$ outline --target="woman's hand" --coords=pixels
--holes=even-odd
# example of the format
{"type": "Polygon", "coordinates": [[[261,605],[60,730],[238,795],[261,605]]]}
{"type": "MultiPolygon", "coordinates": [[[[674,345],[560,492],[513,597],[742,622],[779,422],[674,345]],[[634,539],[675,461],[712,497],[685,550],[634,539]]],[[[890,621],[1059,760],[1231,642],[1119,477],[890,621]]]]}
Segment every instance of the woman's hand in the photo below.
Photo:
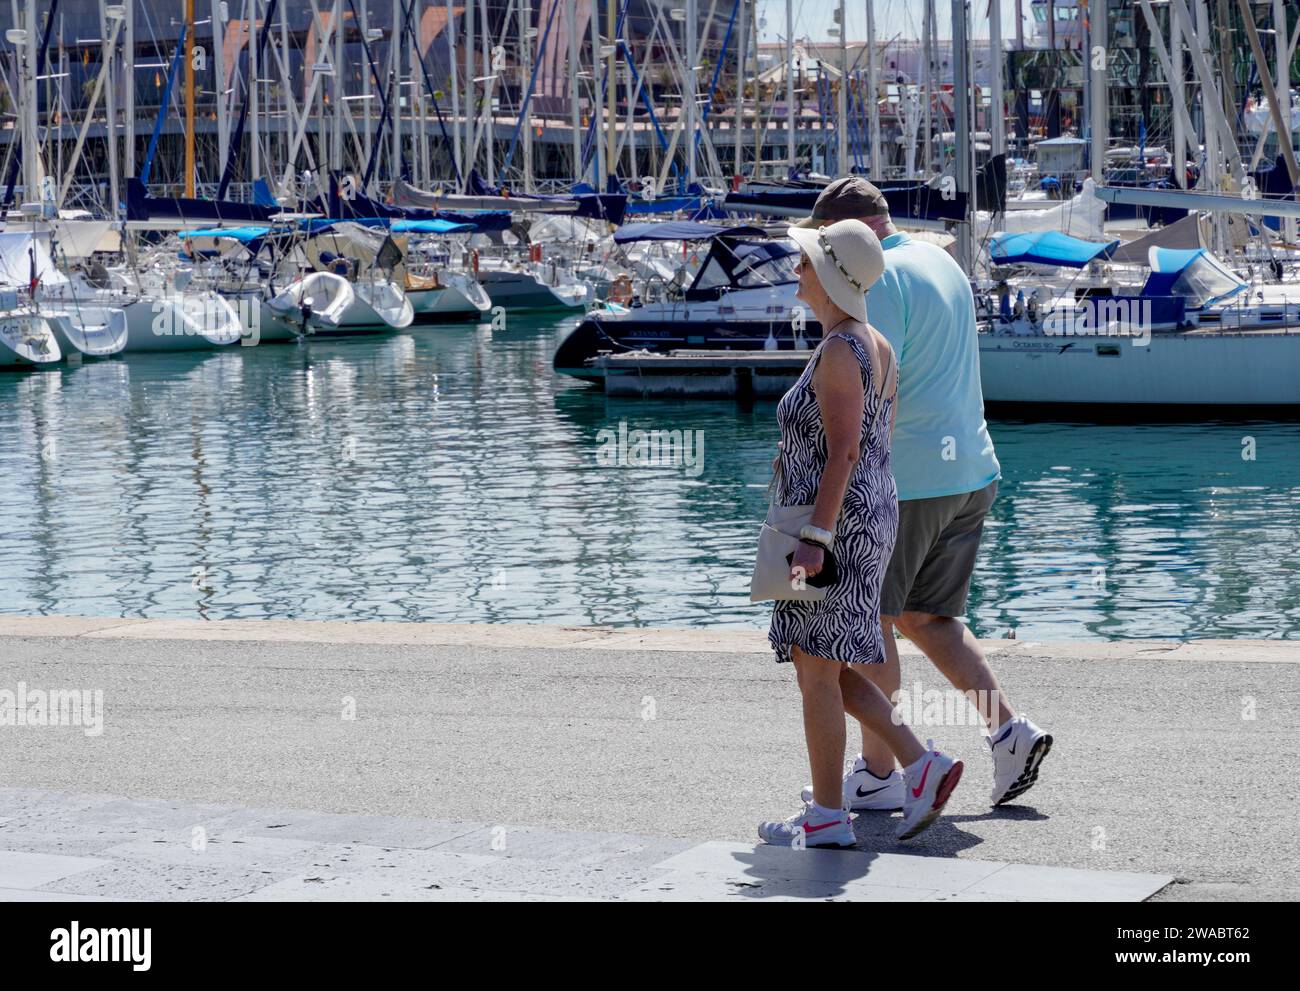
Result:
{"type": "Polygon", "coordinates": [[[799,582],[804,582],[814,577],[823,569],[825,551],[821,548],[801,541],[797,546],[794,552],[789,576],[792,588],[797,588],[799,582]]]}

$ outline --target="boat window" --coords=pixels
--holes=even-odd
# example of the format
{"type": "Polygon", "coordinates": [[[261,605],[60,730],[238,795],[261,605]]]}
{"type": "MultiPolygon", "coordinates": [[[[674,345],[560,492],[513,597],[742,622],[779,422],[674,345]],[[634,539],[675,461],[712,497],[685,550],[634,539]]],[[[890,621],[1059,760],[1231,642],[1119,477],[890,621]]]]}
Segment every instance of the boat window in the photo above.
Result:
{"type": "Polygon", "coordinates": [[[755,254],[743,259],[737,270],[736,284],[745,288],[794,282],[798,280],[795,268],[796,254],[788,254],[779,256],[763,258],[755,254]]]}
{"type": "Polygon", "coordinates": [[[732,284],[728,273],[715,254],[710,256],[691,287],[694,290],[707,290],[728,286],[732,284]]]}
{"type": "Polygon", "coordinates": [[[1207,252],[1202,254],[1186,267],[1170,288],[1171,295],[1182,295],[1187,297],[1189,308],[1209,305],[1234,295],[1245,288],[1245,284],[1228,270],[1212,255],[1207,252]]]}

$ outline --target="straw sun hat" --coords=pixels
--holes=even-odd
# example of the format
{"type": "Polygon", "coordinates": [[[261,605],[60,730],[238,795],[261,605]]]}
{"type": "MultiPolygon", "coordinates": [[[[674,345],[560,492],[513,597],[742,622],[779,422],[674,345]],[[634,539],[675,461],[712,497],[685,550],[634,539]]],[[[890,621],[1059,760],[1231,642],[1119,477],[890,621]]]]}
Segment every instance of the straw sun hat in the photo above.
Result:
{"type": "Polygon", "coordinates": [[[883,251],[877,237],[866,224],[858,220],[847,219],[814,229],[791,226],[788,232],[811,262],[823,288],[838,307],[859,322],[867,323],[865,293],[882,274],[884,266],[883,251]]]}

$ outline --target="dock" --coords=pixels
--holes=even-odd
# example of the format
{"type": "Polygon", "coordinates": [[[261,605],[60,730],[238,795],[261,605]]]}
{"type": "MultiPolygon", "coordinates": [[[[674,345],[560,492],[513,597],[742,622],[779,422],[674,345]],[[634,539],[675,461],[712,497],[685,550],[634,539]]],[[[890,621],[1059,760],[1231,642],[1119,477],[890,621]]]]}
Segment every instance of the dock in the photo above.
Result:
{"type": "Polygon", "coordinates": [[[676,350],[664,353],[645,351],[600,354],[591,363],[602,376],[607,395],[649,398],[690,398],[779,399],[795,382],[812,354],[810,350],[749,351],[676,350]]]}

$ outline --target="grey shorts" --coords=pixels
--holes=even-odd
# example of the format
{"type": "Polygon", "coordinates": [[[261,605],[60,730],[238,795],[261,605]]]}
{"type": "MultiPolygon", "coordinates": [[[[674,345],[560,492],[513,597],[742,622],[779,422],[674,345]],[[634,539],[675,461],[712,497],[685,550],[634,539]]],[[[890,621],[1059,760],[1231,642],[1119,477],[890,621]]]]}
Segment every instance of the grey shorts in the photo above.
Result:
{"type": "Polygon", "coordinates": [[[949,617],[959,617],[965,614],[970,581],[980,542],[984,520],[996,496],[997,480],[981,489],[956,495],[899,502],[899,522],[895,546],[884,578],[881,599],[881,613],[887,616],[896,616],[906,611],[949,617]]]}

